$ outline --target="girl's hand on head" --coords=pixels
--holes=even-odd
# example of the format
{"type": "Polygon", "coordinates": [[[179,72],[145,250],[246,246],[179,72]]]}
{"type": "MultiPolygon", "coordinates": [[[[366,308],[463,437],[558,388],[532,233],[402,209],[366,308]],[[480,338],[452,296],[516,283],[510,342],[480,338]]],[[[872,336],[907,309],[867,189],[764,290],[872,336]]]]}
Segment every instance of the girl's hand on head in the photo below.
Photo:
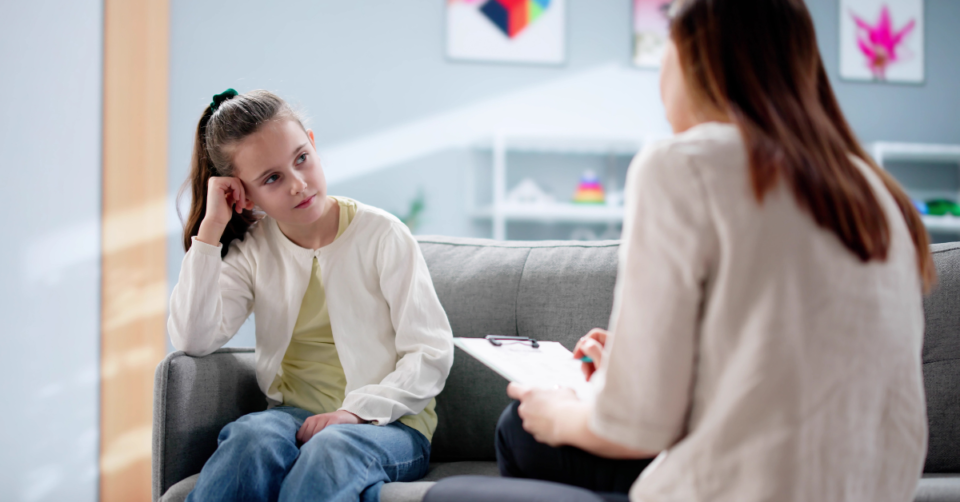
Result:
{"type": "Polygon", "coordinates": [[[329,425],[344,424],[360,424],[368,422],[345,410],[339,410],[334,412],[315,415],[307,418],[296,434],[296,439],[303,444],[310,440],[313,436],[321,431],[329,425]]]}
{"type": "Polygon", "coordinates": [[[532,435],[537,441],[554,447],[561,446],[566,443],[563,430],[564,425],[563,418],[565,414],[564,410],[569,406],[581,403],[573,390],[568,388],[545,389],[533,388],[512,383],[507,387],[507,392],[510,397],[520,401],[518,412],[523,422],[523,429],[532,435]]]}
{"type": "Polygon", "coordinates": [[[252,209],[253,203],[246,196],[244,187],[239,178],[231,177],[211,177],[208,182],[206,201],[206,210],[197,235],[198,240],[213,245],[217,245],[224,230],[231,220],[233,211],[240,213],[245,209],[252,209]]]}
{"type": "Polygon", "coordinates": [[[585,356],[592,359],[591,363],[583,362],[581,368],[588,382],[599,366],[603,355],[603,349],[607,342],[609,332],[603,329],[595,328],[579,340],[575,347],[573,357],[579,359],[585,356]]]}

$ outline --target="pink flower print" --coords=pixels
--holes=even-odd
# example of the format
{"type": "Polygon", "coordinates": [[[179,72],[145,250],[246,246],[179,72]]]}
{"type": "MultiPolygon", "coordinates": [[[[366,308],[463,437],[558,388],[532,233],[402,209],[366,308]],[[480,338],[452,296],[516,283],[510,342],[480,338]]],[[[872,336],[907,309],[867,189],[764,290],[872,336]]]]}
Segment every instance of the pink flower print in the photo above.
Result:
{"type": "Polygon", "coordinates": [[[912,19],[898,31],[893,30],[891,18],[887,4],[882,6],[879,19],[875,25],[871,25],[855,14],[851,14],[857,26],[858,46],[867,59],[867,65],[877,80],[885,80],[885,73],[888,66],[898,60],[896,49],[902,43],[905,36],[913,30],[916,21],[912,19]]]}

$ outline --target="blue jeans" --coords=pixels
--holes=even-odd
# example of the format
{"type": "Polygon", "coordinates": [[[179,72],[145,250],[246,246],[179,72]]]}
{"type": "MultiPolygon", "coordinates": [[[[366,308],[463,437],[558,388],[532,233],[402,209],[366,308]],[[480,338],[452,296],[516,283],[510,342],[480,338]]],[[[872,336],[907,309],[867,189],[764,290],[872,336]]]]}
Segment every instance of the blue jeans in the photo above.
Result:
{"type": "Polygon", "coordinates": [[[429,468],[430,443],[421,433],[396,421],[386,426],[364,425],[330,425],[303,444],[297,443],[296,434],[302,424],[313,413],[299,408],[282,406],[246,415],[224,427],[218,436],[218,448],[203,467],[195,487],[186,500],[190,502],[230,501],[350,501],[377,502],[383,482],[414,481],[423,477],[429,468]]]}

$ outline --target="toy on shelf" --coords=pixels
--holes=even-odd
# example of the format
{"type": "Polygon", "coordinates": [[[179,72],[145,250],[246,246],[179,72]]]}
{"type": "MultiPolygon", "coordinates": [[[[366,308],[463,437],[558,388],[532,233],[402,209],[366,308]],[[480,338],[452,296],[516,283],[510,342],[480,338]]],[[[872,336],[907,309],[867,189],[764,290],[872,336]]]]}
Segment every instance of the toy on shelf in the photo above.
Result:
{"type": "Polygon", "coordinates": [[[927,214],[934,216],[946,216],[944,215],[960,216],[960,205],[950,200],[944,199],[934,199],[926,201],[927,214]]]}
{"type": "Polygon", "coordinates": [[[605,200],[604,190],[596,174],[592,171],[587,170],[581,177],[579,184],[573,198],[573,203],[584,204],[603,204],[605,200]]]}
{"type": "Polygon", "coordinates": [[[550,204],[554,202],[553,196],[547,193],[536,184],[536,182],[529,178],[525,178],[515,187],[508,193],[506,198],[508,202],[519,204],[535,204],[539,205],[550,204]]]}
{"type": "Polygon", "coordinates": [[[929,210],[926,202],[916,199],[911,199],[914,205],[917,210],[921,215],[925,215],[929,214],[929,210]]]}

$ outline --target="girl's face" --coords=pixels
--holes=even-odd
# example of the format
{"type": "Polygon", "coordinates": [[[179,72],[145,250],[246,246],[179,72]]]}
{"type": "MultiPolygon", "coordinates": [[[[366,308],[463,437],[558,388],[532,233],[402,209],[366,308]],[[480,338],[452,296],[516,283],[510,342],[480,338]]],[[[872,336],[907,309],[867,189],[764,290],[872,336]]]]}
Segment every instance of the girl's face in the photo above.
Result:
{"type": "Polygon", "coordinates": [[[280,120],[267,123],[262,128],[239,143],[234,149],[233,155],[234,175],[242,181],[248,198],[268,215],[279,222],[290,225],[305,225],[313,223],[324,214],[327,188],[324,175],[317,156],[312,131],[305,131],[296,120],[280,120]]]}
{"type": "Polygon", "coordinates": [[[661,98],[665,108],[667,119],[675,133],[681,133],[696,125],[697,121],[679,60],[677,48],[673,41],[668,39],[661,63],[660,80],[661,98]]]}

